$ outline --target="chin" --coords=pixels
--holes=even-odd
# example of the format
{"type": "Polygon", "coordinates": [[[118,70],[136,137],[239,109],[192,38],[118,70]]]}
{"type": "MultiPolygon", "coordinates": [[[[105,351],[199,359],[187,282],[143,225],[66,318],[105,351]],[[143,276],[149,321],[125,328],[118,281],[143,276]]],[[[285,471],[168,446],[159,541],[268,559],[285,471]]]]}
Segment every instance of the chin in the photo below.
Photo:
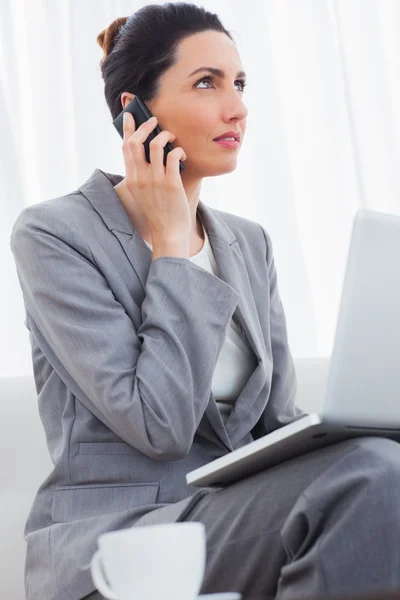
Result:
{"type": "Polygon", "coordinates": [[[226,160],[221,159],[212,161],[212,163],[209,158],[207,160],[197,161],[192,165],[187,165],[188,160],[184,162],[185,170],[182,175],[182,178],[185,178],[185,174],[190,175],[190,177],[199,177],[197,178],[211,177],[226,174],[234,171],[237,166],[237,158],[226,160]]]}
{"type": "Polygon", "coordinates": [[[232,172],[236,169],[237,165],[237,161],[236,160],[234,161],[226,161],[224,165],[222,160],[220,164],[219,165],[217,161],[211,166],[212,175],[219,175],[226,174],[232,172]]]}

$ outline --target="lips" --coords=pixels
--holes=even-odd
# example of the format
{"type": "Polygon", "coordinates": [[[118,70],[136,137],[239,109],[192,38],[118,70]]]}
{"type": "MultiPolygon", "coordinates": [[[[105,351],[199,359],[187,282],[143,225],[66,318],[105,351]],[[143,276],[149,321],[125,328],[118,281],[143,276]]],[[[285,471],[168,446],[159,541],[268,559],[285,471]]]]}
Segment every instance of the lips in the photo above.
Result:
{"type": "Polygon", "coordinates": [[[222,147],[234,149],[238,149],[240,147],[240,143],[234,140],[225,140],[221,139],[223,140],[214,140],[218,145],[222,147]]]}
{"type": "Polygon", "coordinates": [[[235,131],[229,131],[213,139],[216,141],[220,140],[224,138],[233,138],[236,140],[234,141],[240,142],[241,136],[239,132],[235,131]]]}

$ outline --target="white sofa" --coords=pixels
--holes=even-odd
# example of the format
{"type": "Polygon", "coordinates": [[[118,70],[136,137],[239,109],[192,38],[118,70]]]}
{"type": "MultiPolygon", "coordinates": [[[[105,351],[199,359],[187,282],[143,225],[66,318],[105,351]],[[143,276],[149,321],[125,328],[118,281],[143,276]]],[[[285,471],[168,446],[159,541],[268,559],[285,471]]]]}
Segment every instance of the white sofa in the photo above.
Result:
{"type": "MultiPolygon", "coordinates": [[[[0,557],[0,569],[1,597],[10,600],[25,600],[23,575],[25,555],[25,542],[23,538],[23,531],[27,515],[31,506],[36,490],[51,470],[52,464],[47,452],[44,433],[39,416],[36,399],[36,391],[33,377],[29,376],[0,378],[1,420],[1,457],[0,480],[1,484],[0,557]]],[[[304,358],[295,360],[298,383],[297,405],[310,412],[318,412],[325,387],[330,357],[321,358],[304,358]]]]}

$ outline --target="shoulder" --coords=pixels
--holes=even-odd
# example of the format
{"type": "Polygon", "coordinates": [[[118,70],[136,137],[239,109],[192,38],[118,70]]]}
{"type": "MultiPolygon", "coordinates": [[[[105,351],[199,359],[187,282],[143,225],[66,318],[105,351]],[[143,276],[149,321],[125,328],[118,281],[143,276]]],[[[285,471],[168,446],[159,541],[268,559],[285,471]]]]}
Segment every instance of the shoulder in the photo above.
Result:
{"type": "Polygon", "coordinates": [[[10,239],[10,245],[12,249],[19,243],[28,238],[33,238],[37,239],[47,234],[60,239],[74,247],[78,247],[88,252],[87,246],[81,233],[83,225],[93,222],[95,212],[82,194],[77,190],[62,196],[39,202],[26,207],[20,212],[12,227],[10,239]]]}

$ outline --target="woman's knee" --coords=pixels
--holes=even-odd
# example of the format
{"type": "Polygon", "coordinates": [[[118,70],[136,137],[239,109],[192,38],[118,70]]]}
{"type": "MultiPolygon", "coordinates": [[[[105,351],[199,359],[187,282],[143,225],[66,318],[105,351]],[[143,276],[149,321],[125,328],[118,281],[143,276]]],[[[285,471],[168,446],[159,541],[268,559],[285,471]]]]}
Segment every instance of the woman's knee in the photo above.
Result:
{"type": "Polygon", "coordinates": [[[397,509],[400,492],[400,444],[388,438],[369,436],[356,438],[352,447],[353,451],[344,456],[340,464],[335,465],[335,475],[330,482],[333,502],[339,502],[344,499],[344,505],[351,499],[359,498],[358,502],[366,506],[373,506],[375,510],[380,507],[383,512],[386,510],[398,512],[400,518],[400,505],[397,509]]]}
{"type": "Polygon", "coordinates": [[[307,504],[323,511],[329,511],[348,506],[354,506],[365,501],[385,505],[389,505],[391,501],[396,502],[400,494],[400,444],[388,438],[368,436],[350,439],[337,444],[337,457],[305,490],[302,495],[307,504]]]}
{"type": "Polygon", "coordinates": [[[357,438],[357,442],[358,452],[363,454],[365,458],[364,461],[366,468],[368,465],[377,464],[380,468],[382,475],[386,474],[390,476],[396,474],[400,475],[400,443],[389,438],[368,436],[357,438]]]}
{"type": "Polygon", "coordinates": [[[400,505],[398,501],[400,493],[400,444],[390,439],[368,436],[345,441],[340,444],[341,455],[318,477],[314,480],[298,498],[287,518],[281,531],[282,538],[286,548],[292,548],[288,556],[295,557],[297,547],[303,553],[306,542],[310,543],[317,538],[322,530],[338,530],[337,524],[341,523],[341,535],[346,532],[362,529],[365,525],[379,527],[383,532],[395,535],[397,540],[400,532],[400,505]]]}

